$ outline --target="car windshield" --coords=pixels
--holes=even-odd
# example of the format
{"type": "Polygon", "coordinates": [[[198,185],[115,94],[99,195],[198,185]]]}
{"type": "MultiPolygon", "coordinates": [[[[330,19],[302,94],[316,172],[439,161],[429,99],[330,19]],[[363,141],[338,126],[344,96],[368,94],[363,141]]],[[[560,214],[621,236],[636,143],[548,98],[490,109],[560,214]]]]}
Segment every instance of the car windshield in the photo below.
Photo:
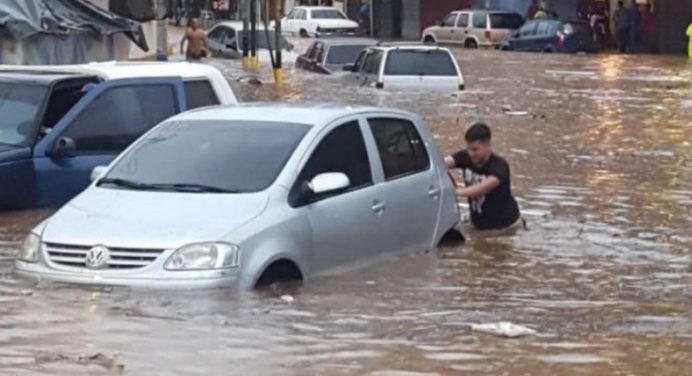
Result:
{"type": "Polygon", "coordinates": [[[0,126],[0,144],[18,145],[25,145],[34,133],[34,129],[41,105],[47,92],[47,88],[41,86],[17,84],[13,83],[0,83],[0,126]]]}
{"type": "Polygon", "coordinates": [[[457,71],[451,56],[449,53],[443,50],[429,49],[423,50],[394,50],[389,52],[385,68],[385,75],[396,76],[457,76],[457,71]]]}
{"type": "Polygon", "coordinates": [[[335,9],[322,9],[318,10],[312,10],[311,15],[313,19],[346,19],[346,18],[342,13],[335,9]]]}
{"type": "MultiPolygon", "coordinates": [[[[267,32],[263,30],[257,30],[256,33],[256,41],[258,49],[274,49],[275,45],[275,30],[269,30],[269,35],[267,38],[267,32]]],[[[288,49],[290,45],[282,36],[280,42],[283,49],[288,49]]],[[[242,50],[243,46],[243,41],[242,34],[238,34],[241,35],[240,41],[238,41],[238,51],[242,50]]],[[[248,43],[249,43],[250,31],[247,32],[248,43]]]]}
{"type": "Polygon", "coordinates": [[[568,35],[575,34],[591,34],[591,30],[589,25],[585,23],[575,22],[577,23],[567,23],[563,25],[563,32],[568,35]]]}
{"type": "Polygon", "coordinates": [[[517,29],[524,23],[524,19],[518,14],[514,13],[490,13],[489,18],[490,16],[491,29],[517,29]]]}
{"type": "Polygon", "coordinates": [[[168,123],[154,131],[133,149],[127,152],[104,178],[99,181],[99,186],[104,186],[129,189],[199,192],[217,192],[240,193],[263,191],[272,184],[310,127],[306,124],[250,121],[181,121],[168,123]]]}
{"type": "Polygon", "coordinates": [[[330,47],[328,54],[326,58],[326,64],[345,64],[354,63],[360,54],[369,45],[341,45],[330,47]]]}

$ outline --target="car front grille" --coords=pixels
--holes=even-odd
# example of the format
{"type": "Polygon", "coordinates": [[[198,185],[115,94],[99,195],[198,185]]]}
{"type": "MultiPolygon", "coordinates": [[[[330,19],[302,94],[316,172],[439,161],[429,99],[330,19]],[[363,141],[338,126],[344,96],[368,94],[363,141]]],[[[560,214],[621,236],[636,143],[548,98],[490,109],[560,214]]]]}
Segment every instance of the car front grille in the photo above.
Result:
{"type": "MultiPolygon", "coordinates": [[[[128,270],[146,267],[155,261],[164,251],[159,249],[140,249],[118,248],[109,248],[109,253],[110,257],[105,270],[128,270]]],[[[50,243],[46,243],[45,246],[47,256],[52,263],[64,266],[80,268],[86,268],[86,256],[91,247],[50,243]]]]}

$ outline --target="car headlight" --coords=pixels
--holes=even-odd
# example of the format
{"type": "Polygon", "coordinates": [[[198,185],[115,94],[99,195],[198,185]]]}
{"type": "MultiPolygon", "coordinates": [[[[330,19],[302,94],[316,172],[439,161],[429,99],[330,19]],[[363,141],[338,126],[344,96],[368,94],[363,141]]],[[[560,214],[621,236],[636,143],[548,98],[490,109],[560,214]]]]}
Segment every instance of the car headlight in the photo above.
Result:
{"type": "Polygon", "coordinates": [[[186,245],[178,249],[167,261],[165,265],[165,269],[170,270],[206,270],[230,268],[239,266],[239,247],[233,244],[220,242],[211,242],[209,243],[198,243],[186,245]]]}
{"type": "Polygon", "coordinates": [[[25,239],[20,248],[17,258],[21,261],[34,263],[38,261],[38,257],[41,241],[41,237],[33,233],[30,233],[25,239]]]}

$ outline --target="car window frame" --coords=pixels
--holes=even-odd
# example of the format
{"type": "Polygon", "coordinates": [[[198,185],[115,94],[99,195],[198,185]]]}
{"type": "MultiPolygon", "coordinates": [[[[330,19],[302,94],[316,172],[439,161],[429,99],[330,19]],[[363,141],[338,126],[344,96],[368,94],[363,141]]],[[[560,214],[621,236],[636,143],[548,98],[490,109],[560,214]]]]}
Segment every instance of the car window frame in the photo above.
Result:
{"type": "Polygon", "coordinates": [[[466,12],[462,12],[461,14],[460,12],[456,22],[456,27],[459,28],[465,29],[469,27],[469,22],[471,18],[471,17],[470,13],[466,12]],[[460,23],[462,19],[462,17],[466,17],[466,21],[465,25],[460,25],[460,23]]]}
{"type": "Polygon", "coordinates": [[[385,183],[396,181],[421,174],[430,172],[434,167],[433,158],[430,149],[428,140],[424,136],[425,132],[421,132],[420,126],[418,121],[404,116],[399,116],[395,114],[377,113],[368,114],[362,119],[369,133],[369,137],[372,139],[375,156],[371,157],[377,160],[379,170],[377,176],[385,183]],[[413,130],[420,140],[427,160],[426,166],[421,169],[410,171],[405,173],[387,177],[384,164],[375,133],[370,122],[372,119],[391,120],[405,122],[411,124],[413,130]]]}
{"type": "Polygon", "coordinates": [[[373,159],[369,137],[373,137],[369,129],[365,128],[359,115],[340,118],[334,121],[328,126],[321,130],[311,141],[307,149],[300,158],[299,166],[296,170],[290,190],[288,200],[291,207],[296,209],[312,205],[316,203],[332,199],[375,186],[378,181],[378,175],[373,163],[373,159]],[[334,131],[341,127],[354,123],[360,133],[370,172],[370,183],[354,186],[350,185],[345,189],[317,196],[305,201],[299,200],[297,196],[301,191],[303,183],[301,177],[317,150],[327,137],[331,135],[334,131]]]}
{"type": "Polygon", "coordinates": [[[457,21],[459,17],[459,13],[457,12],[451,12],[444,17],[440,23],[440,27],[445,28],[452,28],[456,27],[457,21]],[[453,23],[452,21],[451,25],[446,25],[445,23],[449,18],[453,18],[453,23]]]}
{"type": "Polygon", "coordinates": [[[383,61],[386,59],[384,50],[374,49],[364,58],[362,73],[368,75],[373,75],[378,76],[380,73],[383,61]],[[366,71],[370,56],[378,55],[379,61],[375,64],[371,64],[376,67],[376,71],[372,72],[366,71]]]}

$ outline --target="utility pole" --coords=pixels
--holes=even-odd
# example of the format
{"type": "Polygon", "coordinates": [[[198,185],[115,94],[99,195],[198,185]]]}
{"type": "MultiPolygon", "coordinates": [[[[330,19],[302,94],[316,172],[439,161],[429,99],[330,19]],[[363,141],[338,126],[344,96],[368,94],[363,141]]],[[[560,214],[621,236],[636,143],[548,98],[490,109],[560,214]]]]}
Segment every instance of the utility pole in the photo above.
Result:
{"type": "Polygon", "coordinates": [[[250,0],[250,52],[251,66],[254,70],[258,67],[257,48],[257,21],[258,23],[257,14],[257,0],[250,0]]]}
{"type": "Polygon", "coordinates": [[[249,8],[250,0],[241,0],[238,5],[238,9],[241,16],[243,22],[242,43],[242,60],[243,66],[247,68],[250,66],[249,55],[249,43],[248,36],[249,24],[248,20],[249,16],[249,8]]]}
{"type": "Polygon", "coordinates": [[[273,64],[273,74],[275,83],[275,87],[279,90],[283,87],[282,55],[283,39],[281,29],[281,22],[284,5],[284,0],[266,0],[273,2],[272,12],[268,12],[268,18],[275,20],[275,36],[274,40],[275,44],[274,48],[276,55],[273,64]]]}

